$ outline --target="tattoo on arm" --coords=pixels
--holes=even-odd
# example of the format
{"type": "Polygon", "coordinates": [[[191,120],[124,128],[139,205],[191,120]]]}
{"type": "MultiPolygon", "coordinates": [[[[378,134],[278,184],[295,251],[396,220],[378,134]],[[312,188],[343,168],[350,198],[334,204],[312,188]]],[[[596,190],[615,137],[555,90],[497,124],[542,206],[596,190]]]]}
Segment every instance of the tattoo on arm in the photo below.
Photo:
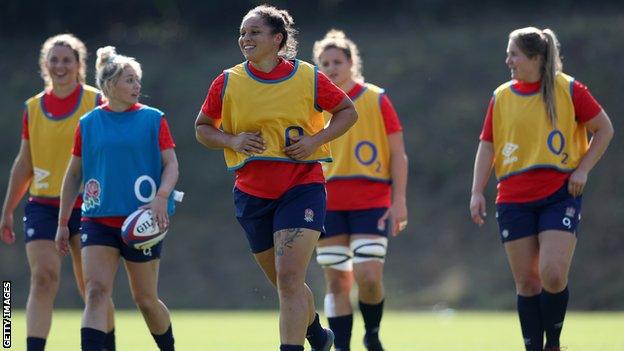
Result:
{"type": "Polygon", "coordinates": [[[292,248],[295,240],[296,239],[303,236],[303,229],[299,228],[290,228],[292,229],[287,229],[276,232],[275,234],[276,254],[279,256],[283,256],[286,248],[292,248]]]}

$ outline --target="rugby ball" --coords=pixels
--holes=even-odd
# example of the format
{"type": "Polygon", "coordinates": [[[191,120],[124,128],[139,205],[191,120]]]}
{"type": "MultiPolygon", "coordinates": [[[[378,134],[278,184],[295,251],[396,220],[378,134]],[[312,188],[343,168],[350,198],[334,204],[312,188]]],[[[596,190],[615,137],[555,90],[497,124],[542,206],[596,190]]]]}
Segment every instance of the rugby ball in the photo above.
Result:
{"type": "Polygon", "coordinates": [[[127,217],[124,222],[121,230],[124,243],[133,248],[141,250],[149,248],[159,243],[165,237],[168,228],[160,229],[158,224],[150,209],[138,209],[127,217]]]}

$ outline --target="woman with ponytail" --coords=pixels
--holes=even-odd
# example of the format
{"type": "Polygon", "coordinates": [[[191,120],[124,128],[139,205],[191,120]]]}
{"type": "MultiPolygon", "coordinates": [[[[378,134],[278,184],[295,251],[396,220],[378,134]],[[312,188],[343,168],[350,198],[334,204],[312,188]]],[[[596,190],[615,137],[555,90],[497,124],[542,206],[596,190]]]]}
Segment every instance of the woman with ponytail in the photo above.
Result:
{"type": "Polygon", "coordinates": [[[328,351],[333,343],[333,334],[320,326],[311,291],[305,282],[306,271],[312,254],[324,226],[326,201],[323,172],[320,162],[331,160],[328,142],[343,134],[358,118],[350,99],[324,75],[309,63],[295,59],[297,45],[293,20],[288,12],[271,6],[261,5],[249,11],[242,20],[238,42],[246,61],[226,70],[213,81],[195,124],[198,141],[209,148],[223,149],[227,168],[237,173],[233,192],[237,218],[244,230],[254,257],[267,277],[277,289],[280,303],[279,322],[281,351],[303,351],[306,337],[314,350],[328,351]],[[329,111],[333,116],[330,124],[324,129],[323,110],[329,111]]]}
{"type": "Polygon", "coordinates": [[[120,257],[123,257],[133,298],[160,350],[174,351],[174,342],[169,311],[159,298],[157,289],[162,241],[148,249],[139,250],[125,244],[121,237],[121,227],[126,217],[140,207],[150,208],[160,228],[167,228],[173,209],[172,191],[178,177],[178,164],[174,149],[175,145],[163,112],[157,109],[139,103],[142,73],[140,64],[133,58],[117,54],[112,46],[97,49],[96,82],[108,102],[81,117],[75,132],[72,154],[63,182],[59,220],[56,236],[57,250],[67,255],[69,234],[66,220],[80,188],[84,188],[80,239],[85,281],[85,306],[81,328],[81,346],[83,351],[100,351],[104,348],[106,324],[106,301],[110,300],[120,257]]]}
{"type": "MultiPolygon", "coordinates": [[[[26,101],[22,121],[22,137],[20,149],[12,168],[0,223],[1,237],[5,243],[11,244],[15,241],[13,212],[26,192],[30,193],[24,212],[24,238],[31,275],[31,284],[26,307],[27,351],[43,351],[45,347],[52,320],[53,305],[59,286],[61,258],[54,246],[54,239],[58,218],[62,180],[69,161],[73,132],[81,116],[102,103],[101,94],[97,89],[86,84],[86,64],[87,50],[84,43],[72,34],[66,33],[50,37],[42,45],[39,56],[40,73],[45,85],[44,90],[26,101]]],[[[85,296],[82,272],[79,235],[81,198],[72,203],[64,219],[70,234],[68,241],[76,283],[81,296],[85,296]]],[[[113,325],[112,304],[108,304],[109,315],[106,327],[106,350],[115,350],[113,325]]]]}
{"type": "Polygon", "coordinates": [[[323,266],[326,280],[325,313],[335,337],[335,347],[337,351],[349,351],[353,316],[350,294],[354,279],[358,286],[358,300],[366,331],[364,343],[368,351],[383,351],[379,333],[385,295],[382,278],[389,233],[395,236],[407,226],[406,192],[408,164],[404,146],[402,128],[395,110],[383,89],[364,81],[361,71],[361,60],[357,46],[340,30],[330,30],[323,39],[315,43],[313,53],[315,62],[321,70],[352,99],[359,117],[358,122],[345,135],[331,142],[333,162],[326,167],[328,206],[325,226],[326,234],[322,236],[317,249],[317,262],[323,266]]]}
{"type": "Polygon", "coordinates": [[[493,167],[498,181],[498,195],[496,201],[496,214],[501,238],[515,282],[517,294],[517,307],[526,351],[560,350],[560,337],[569,298],[568,275],[577,239],[577,234],[581,213],[582,195],[590,172],[604,153],[613,135],[613,129],[609,117],[583,84],[563,73],[558,40],[552,30],[529,27],[515,30],[509,34],[506,63],[511,71],[512,80],[496,88],[488,108],[475,160],[470,209],[471,217],[476,224],[483,225],[486,213],[486,203],[483,192],[493,167]],[[591,141],[586,140],[588,132],[592,134],[591,141]]]}

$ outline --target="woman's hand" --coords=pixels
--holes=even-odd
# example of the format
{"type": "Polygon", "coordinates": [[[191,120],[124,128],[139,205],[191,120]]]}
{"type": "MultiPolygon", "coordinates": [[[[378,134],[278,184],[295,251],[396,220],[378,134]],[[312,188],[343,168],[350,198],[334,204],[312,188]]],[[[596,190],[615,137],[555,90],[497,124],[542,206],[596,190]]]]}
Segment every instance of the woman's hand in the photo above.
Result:
{"type": "Polygon", "coordinates": [[[0,220],[0,229],[1,233],[0,233],[2,241],[7,244],[13,244],[15,241],[15,234],[13,230],[13,214],[4,214],[0,220]]]}
{"type": "Polygon", "coordinates": [[[571,174],[568,183],[568,191],[573,197],[577,197],[581,195],[583,191],[588,178],[588,173],[578,168],[571,174]]]}
{"type": "Polygon", "coordinates": [[[162,231],[168,228],[169,224],[169,219],[167,209],[168,202],[168,198],[163,197],[158,195],[156,195],[152,201],[152,202],[139,208],[146,209],[150,209],[158,225],[160,230],[162,231]]]}
{"type": "Polygon", "coordinates": [[[283,151],[287,156],[291,158],[299,161],[304,160],[314,153],[319,146],[320,146],[315,138],[312,136],[302,135],[304,136],[294,136],[290,137],[291,145],[284,148],[283,151]]]}
{"type": "Polygon", "coordinates": [[[56,247],[60,254],[67,256],[70,252],[69,239],[70,235],[69,230],[67,225],[63,225],[59,224],[56,232],[55,241],[56,247]]]}
{"type": "Polygon", "coordinates": [[[232,138],[230,148],[235,151],[242,153],[248,156],[252,156],[255,154],[262,154],[266,149],[265,142],[262,137],[260,132],[242,132],[232,138]]]}
{"type": "Polygon", "coordinates": [[[407,218],[407,207],[405,201],[396,201],[392,203],[392,205],[378,221],[378,227],[380,230],[384,230],[386,221],[389,217],[391,227],[390,232],[393,236],[397,236],[402,231],[406,229],[408,223],[407,218]]]}
{"type": "Polygon", "coordinates": [[[470,211],[471,217],[474,222],[480,226],[484,225],[484,221],[486,216],[486,203],[484,195],[481,193],[472,193],[470,201],[470,211]]]}

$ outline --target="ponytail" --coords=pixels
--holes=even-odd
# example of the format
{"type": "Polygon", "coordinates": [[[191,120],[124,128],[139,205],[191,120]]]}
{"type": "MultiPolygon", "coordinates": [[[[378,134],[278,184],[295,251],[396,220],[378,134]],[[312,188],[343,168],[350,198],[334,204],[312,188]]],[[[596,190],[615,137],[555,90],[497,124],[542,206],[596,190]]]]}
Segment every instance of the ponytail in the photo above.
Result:
{"type": "Polygon", "coordinates": [[[542,68],[542,80],[541,91],[546,107],[548,116],[551,122],[552,127],[556,129],[557,118],[555,104],[555,95],[554,91],[556,74],[561,72],[562,64],[559,52],[559,43],[555,34],[551,29],[544,29],[542,32],[546,39],[547,45],[542,68]]]}
{"type": "Polygon", "coordinates": [[[556,128],[557,117],[555,105],[555,83],[556,75],[562,71],[562,63],[559,51],[559,42],[554,32],[550,29],[541,30],[534,27],[527,27],[512,31],[509,36],[525,55],[530,58],[541,55],[542,59],[540,71],[542,83],[541,84],[541,93],[552,128],[556,128]]]}

